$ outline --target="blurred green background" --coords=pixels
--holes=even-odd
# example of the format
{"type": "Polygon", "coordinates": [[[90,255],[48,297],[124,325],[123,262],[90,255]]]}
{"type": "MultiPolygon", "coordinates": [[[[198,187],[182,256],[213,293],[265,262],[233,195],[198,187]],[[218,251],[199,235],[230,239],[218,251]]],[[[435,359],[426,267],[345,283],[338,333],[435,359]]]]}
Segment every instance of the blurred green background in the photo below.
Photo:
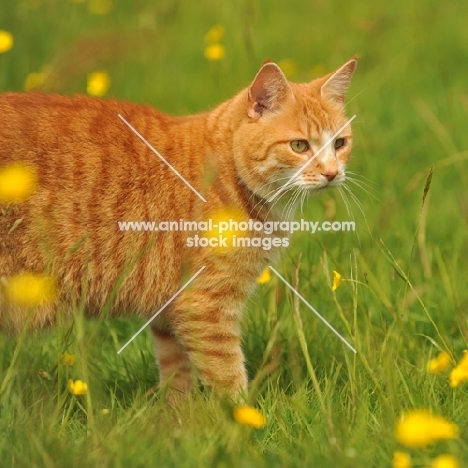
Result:
{"type": "MultiPolygon", "coordinates": [[[[77,323],[69,336],[65,329],[19,339],[1,335],[0,374],[1,384],[0,447],[2,466],[163,466],[246,466],[389,467],[395,450],[409,451],[416,466],[428,466],[438,453],[453,453],[464,467],[468,464],[467,426],[468,397],[466,387],[449,388],[447,377],[427,374],[426,362],[441,350],[447,350],[457,362],[468,343],[467,240],[468,202],[468,83],[468,4],[462,1],[398,0],[373,4],[340,0],[240,0],[235,2],[172,0],[157,1],[143,0],[17,0],[0,5],[0,29],[12,34],[14,47],[0,54],[0,91],[23,91],[34,86],[49,92],[87,94],[91,73],[104,72],[111,82],[104,96],[150,104],[168,113],[181,115],[208,110],[249,84],[264,59],[277,61],[292,81],[304,82],[334,70],[356,53],[360,60],[348,96],[348,115],[358,115],[353,124],[355,147],[349,169],[358,185],[348,182],[353,195],[345,190],[358,233],[296,233],[277,268],[359,350],[356,357],[305,308],[298,306],[282,284],[274,279],[261,286],[246,308],[244,341],[250,377],[260,382],[251,402],[267,415],[268,427],[256,432],[233,424],[229,408],[199,394],[179,409],[170,409],[154,390],[157,380],[150,337],[145,334],[119,357],[115,352],[141,324],[130,320],[77,323]],[[414,452],[396,444],[392,428],[402,410],[427,407],[460,425],[460,438],[414,452]],[[66,392],[67,376],[87,380],[91,392],[80,400],[66,392]],[[77,354],[77,366],[60,370],[55,365],[64,350],[77,354]],[[225,54],[217,61],[206,58],[206,48],[216,42],[225,54]],[[335,294],[331,290],[332,269],[341,272],[344,281],[335,294]],[[302,331],[306,336],[307,354],[299,344],[302,331]],[[297,310],[302,315],[302,325],[293,319],[297,310]],[[432,165],[434,173],[430,185],[426,182],[432,165]]],[[[305,218],[315,220],[351,218],[338,191],[308,201],[305,218]]]]}

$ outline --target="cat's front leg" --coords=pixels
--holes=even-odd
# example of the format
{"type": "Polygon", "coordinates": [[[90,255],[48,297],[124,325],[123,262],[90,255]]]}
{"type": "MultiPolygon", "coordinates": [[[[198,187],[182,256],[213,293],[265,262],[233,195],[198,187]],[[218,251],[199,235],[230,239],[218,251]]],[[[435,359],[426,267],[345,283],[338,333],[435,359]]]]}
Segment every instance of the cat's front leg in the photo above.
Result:
{"type": "Polygon", "coordinates": [[[180,308],[176,308],[174,329],[178,340],[183,343],[193,367],[194,367],[203,385],[210,388],[217,394],[221,396],[226,395],[237,401],[247,393],[247,377],[241,345],[241,330],[239,321],[240,317],[241,305],[225,294],[211,290],[196,290],[191,292],[185,303],[180,308]]]}

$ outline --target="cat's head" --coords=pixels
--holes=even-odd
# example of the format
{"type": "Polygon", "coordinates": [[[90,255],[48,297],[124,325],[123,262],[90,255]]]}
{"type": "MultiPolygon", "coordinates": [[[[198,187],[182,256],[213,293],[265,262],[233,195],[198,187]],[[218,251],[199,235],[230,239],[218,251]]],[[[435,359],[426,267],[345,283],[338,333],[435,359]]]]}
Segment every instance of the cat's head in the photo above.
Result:
{"type": "Polygon", "coordinates": [[[306,189],[312,194],[317,194],[327,188],[340,185],[345,180],[345,169],[350,157],[352,146],[351,124],[345,125],[349,120],[344,111],[345,94],[358,61],[354,57],[334,72],[324,77],[302,84],[290,83],[276,64],[269,62],[263,65],[249,88],[244,93],[244,104],[242,122],[234,137],[236,151],[235,162],[238,173],[248,188],[264,198],[270,198],[289,181],[289,186],[282,188],[299,187],[306,189]]]}

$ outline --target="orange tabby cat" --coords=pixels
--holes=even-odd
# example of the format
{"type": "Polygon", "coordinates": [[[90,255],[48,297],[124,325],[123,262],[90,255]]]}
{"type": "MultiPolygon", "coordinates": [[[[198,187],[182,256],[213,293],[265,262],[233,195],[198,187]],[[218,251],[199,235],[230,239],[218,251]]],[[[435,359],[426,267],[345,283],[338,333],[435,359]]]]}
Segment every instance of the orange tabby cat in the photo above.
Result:
{"type": "MultiPolygon", "coordinates": [[[[243,304],[255,285],[256,279],[278,249],[265,250],[259,247],[218,249],[187,246],[187,238],[195,233],[181,231],[159,232],[119,230],[118,221],[205,220],[225,209],[236,210],[252,220],[263,221],[280,219],[285,199],[291,200],[291,191],[284,190],[274,201],[269,199],[347,120],[344,113],[344,96],[357,62],[353,58],[335,72],[306,84],[289,83],[278,66],[271,62],[264,64],[249,87],[210,112],[188,117],[170,117],[149,107],[113,100],[32,93],[25,94],[9,93],[0,96],[0,169],[14,162],[25,162],[34,167],[38,178],[38,188],[25,203],[0,206],[0,323],[3,328],[20,329],[28,317],[29,311],[8,300],[6,290],[10,276],[22,271],[50,274],[60,286],[60,295],[53,304],[42,303],[33,312],[30,325],[37,328],[54,321],[56,313],[71,314],[78,304],[83,304],[87,315],[98,315],[107,302],[112,315],[135,315],[149,319],[204,265],[204,270],[151,324],[155,340],[162,382],[181,392],[188,392],[193,384],[193,370],[205,385],[222,394],[236,395],[247,390],[247,379],[242,351],[239,321],[243,304]],[[120,113],[206,201],[191,189],[117,117],[120,113]]],[[[351,128],[348,124],[336,138],[290,185],[313,193],[341,184],[351,151],[351,128]]]]}

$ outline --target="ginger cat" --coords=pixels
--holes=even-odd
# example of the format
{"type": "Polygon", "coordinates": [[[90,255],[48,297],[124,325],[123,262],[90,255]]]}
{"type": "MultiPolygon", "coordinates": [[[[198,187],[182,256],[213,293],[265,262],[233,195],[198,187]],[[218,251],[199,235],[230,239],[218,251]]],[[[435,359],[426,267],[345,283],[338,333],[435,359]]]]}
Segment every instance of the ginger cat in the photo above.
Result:
{"type": "Polygon", "coordinates": [[[29,311],[9,301],[5,292],[9,277],[19,272],[46,273],[56,279],[60,293],[54,304],[38,304],[28,324],[36,329],[54,321],[56,313],[68,315],[82,303],[88,316],[98,316],[121,278],[121,282],[110,307],[110,315],[136,315],[149,320],[202,266],[206,267],[151,324],[162,383],[185,394],[194,383],[193,371],[213,391],[235,397],[247,390],[247,378],[241,346],[240,319],[243,304],[255,286],[257,278],[279,248],[232,248],[222,251],[215,248],[187,247],[187,239],[193,232],[119,231],[118,221],[205,220],[220,210],[235,208],[254,221],[280,220],[285,199],[291,201],[297,188],[314,194],[343,182],[352,146],[351,125],[346,126],[331,144],[291,183],[295,191],[285,191],[274,200],[268,199],[348,121],[344,113],[344,96],[357,63],[353,58],[335,72],[306,84],[289,83],[278,66],[268,61],[261,68],[250,86],[208,113],[186,117],[171,117],[144,105],[80,96],[72,97],[34,93],[7,93],[0,96],[0,170],[13,162],[27,162],[37,171],[38,187],[25,203],[0,205],[0,327],[17,330],[25,324],[29,311]],[[118,118],[119,113],[206,199],[206,203],[186,184],[118,118]]]}

